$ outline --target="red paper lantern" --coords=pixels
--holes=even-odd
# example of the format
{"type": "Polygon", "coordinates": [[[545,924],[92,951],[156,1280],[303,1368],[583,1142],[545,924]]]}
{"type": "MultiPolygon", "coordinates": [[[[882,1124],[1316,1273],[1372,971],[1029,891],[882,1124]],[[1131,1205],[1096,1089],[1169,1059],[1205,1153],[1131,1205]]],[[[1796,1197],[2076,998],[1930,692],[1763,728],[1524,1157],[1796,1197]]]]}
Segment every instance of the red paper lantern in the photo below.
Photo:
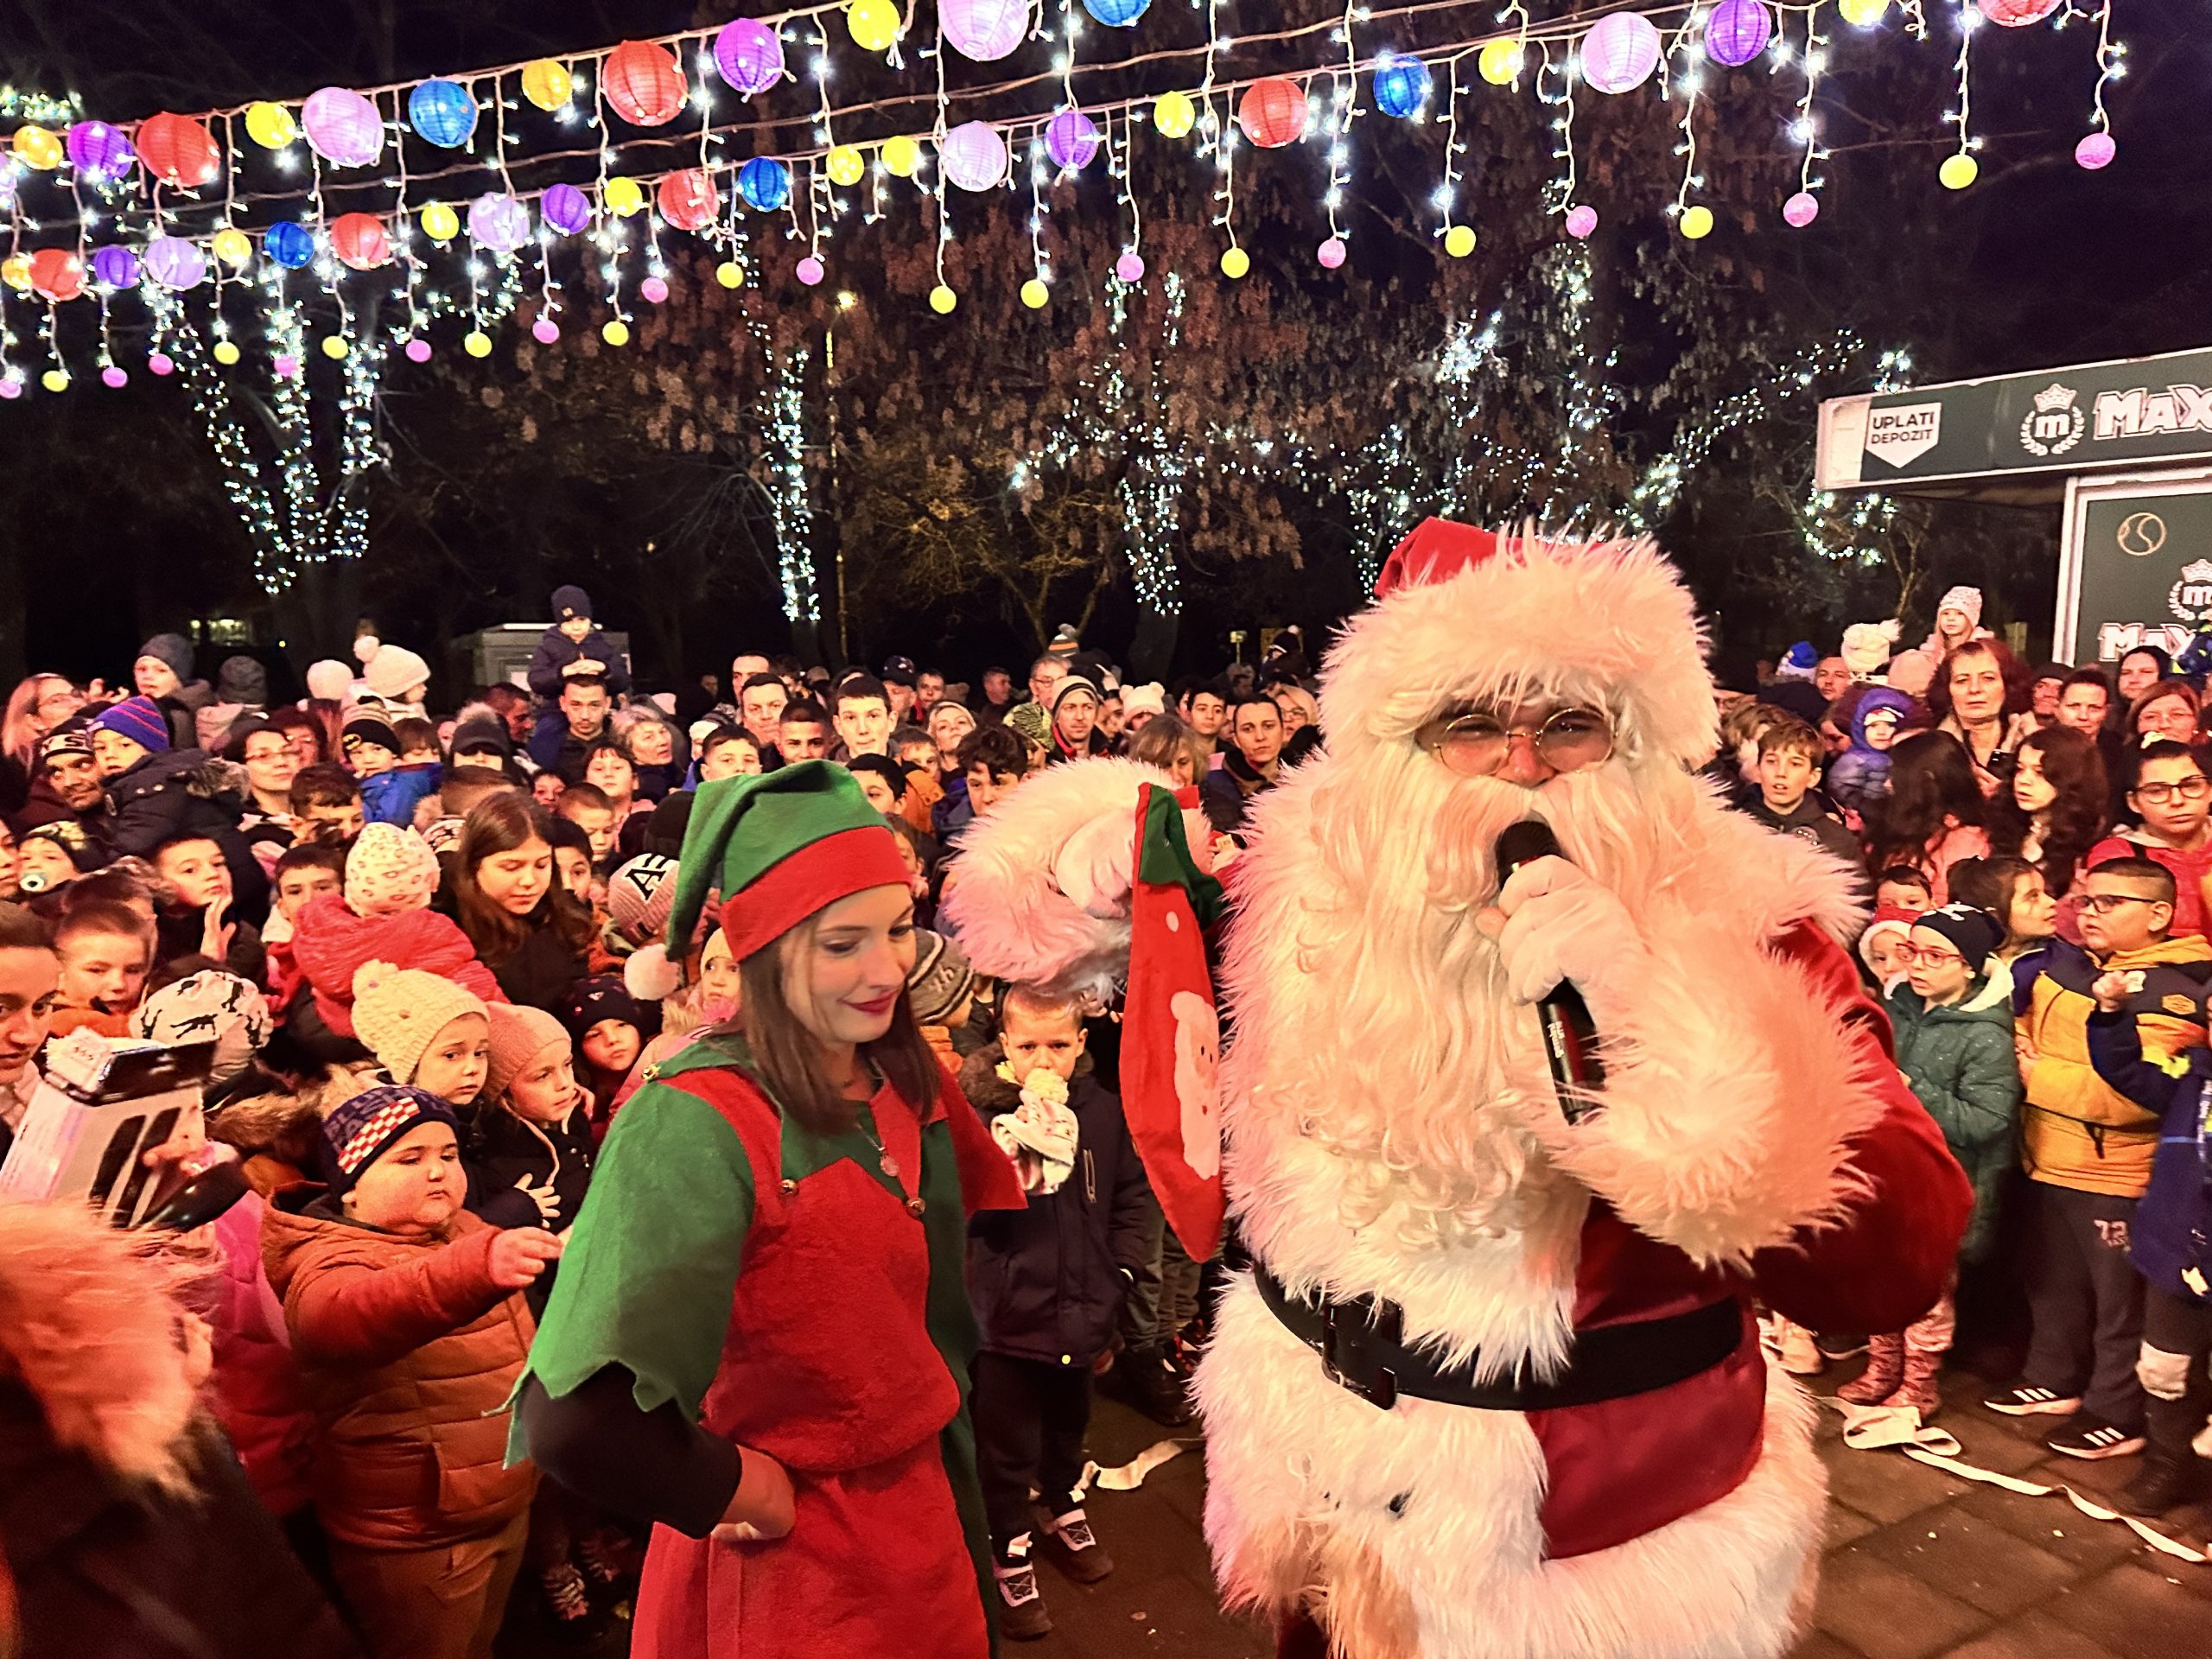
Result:
{"type": "Polygon", "coordinates": [[[149,117],[140,124],[136,137],[137,149],[149,172],[161,182],[175,188],[194,188],[214,180],[220,169],[220,151],[207,127],[193,118],[166,112],[149,117]]]}
{"type": "Polygon", "coordinates": [[[1980,11],[1991,22],[2007,28],[2027,27],[2042,21],[2057,9],[2060,0],[1978,0],[1980,11]]]}
{"type": "Polygon", "coordinates": [[[1306,132],[1309,112],[1306,93],[1294,82],[1287,78],[1271,77],[1255,82],[1247,91],[1239,105],[1237,121],[1249,141],[1260,148],[1279,148],[1297,142],[1306,132]]]}
{"type": "Polygon", "coordinates": [[[683,231],[696,231],[714,222],[720,207],[719,194],[711,178],[703,169],[683,169],[664,177],[657,192],[659,213],[671,226],[683,231]]]}
{"type": "Polygon", "coordinates": [[[601,69],[601,84],[606,101],[630,124],[656,127],[671,121],[683,109],[686,97],[686,81],[676,57],[665,48],[649,42],[625,41],[609,52],[601,69]]]}
{"type": "Polygon", "coordinates": [[[391,257],[391,245],[384,224],[377,215],[359,212],[343,214],[330,225],[329,233],[332,248],[342,263],[356,270],[373,270],[388,263],[391,257]]]}
{"type": "Polygon", "coordinates": [[[73,250],[49,247],[37,251],[29,257],[29,277],[32,289],[39,297],[56,302],[75,300],[84,292],[85,266],[82,258],[73,250]]]}

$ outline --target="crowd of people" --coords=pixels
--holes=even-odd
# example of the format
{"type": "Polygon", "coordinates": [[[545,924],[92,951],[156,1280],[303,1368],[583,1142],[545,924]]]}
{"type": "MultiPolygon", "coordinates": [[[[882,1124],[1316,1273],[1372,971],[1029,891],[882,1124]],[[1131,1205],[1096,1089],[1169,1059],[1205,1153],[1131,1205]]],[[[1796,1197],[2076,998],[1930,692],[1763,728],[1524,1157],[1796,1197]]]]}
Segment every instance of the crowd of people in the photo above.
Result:
{"type": "MultiPolygon", "coordinates": [[[[556,1630],[593,1633],[634,1594],[645,1526],[757,1544],[828,1500],[787,1473],[855,1427],[833,1408],[874,1385],[806,1351],[819,1392],[778,1425],[723,1391],[725,1298],[789,1334],[776,1299],[829,1292],[747,1237],[796,1240],[866,1198],[815,1187],[844,1160],[918,1218],[916,1284],[944,1247],[963,1254],[972,1332],[953,1335],[935,1287],[912,1297],[916,1350],[969,1346],[955,1394],[900,1405],[917,1433],[973,1417],[973,1447],[944,1454],[955,1492],[969,1471],[993,1618],[1017,1638],[1051,1629],[1039,1560],[1084,1583],[1112,1570],[1084,1506],[1093,1377],[1164,1424],[1182,1424],[1207,1274],[1163,1224],[1116,1103],[1117,1027],[1109,1009],[978,976],[933,918],[966,829],[1047,767],[1125,754],[1193,791],[1228,868],[1254,800],[1322,742],[1316,678],[1294,631],[1221,679],[1132,684],[1065,630],[1023,677],[994,666],[971,689],[904,658],[838,677],[786,658],[738,656],[727,681],[649,695],[595,623],[588,595],[566,586],[524,676],[432,712],[424,658],[365,638],[358,664],[316,663],[298,703],[272,702],[261,664],[232,656],[208,686],[181,635],[149,639],[124,690],[32,674],[0,720],[0,1154],[38,1090],[48,1046],[79,1031],[163,1042],[216,1039],[204,1109],[153,1155],[181,1174],[235,1160],[251,1191],[218,1220],[143,1258],[71,1242],[124,1306],[181,1306],[178,1372],[222,1429],[296,1586],[288,1612],[321,1595],[374,1659],[488,1655],[521,1579],[556,1630]],[[707,1344],[607,1298],[640,1274],[661,1307],[698,1307],[707,1344]],[[932,1204],[932,1128],[944,1122],[971,1220],[932,1204]],[[790,874],[832,842],[867,880],[790,874]],[[744,1090],[682,1091],[708,1066],[735,1070],[744,1090]],[[641,1089],[662,1091],[614,1134],[641,1089]]],[[[2145,1454],[2126,1506],[2152,1515],[2196,1496],[2212,1384],[2212,1206],[2203,1173],[2212,813],[2202,691],[2148,646],[2114,666],[2031,670],[1980,625],[1980,594],[1954,589],[1923,645],[1894,653],[1895,625],[1855,626],[1833,657],[1799,645],[1756,684],[1726,687],[1712,787],[1777,832],[1809,838],[1861,874],[1872,916],[1856,947],[1892,1019],[1898,1065],[1974,1183],[1978,1205],[1950,1295],[1902,1332],[1770,1332],[1786,1369],[1811,1375],[1866,1351],[1844,1399],[1936,1413],[1938,1370],[1956,1341],[2025,1319],[2025,1365],[1991,1409],[2052,1418],[2050,1446],[2078,1459],[2145,1454]]],[[[25,1516],[0,1498],[0,1545],[33,1655],[127,1627],[143,1606],[63,1562],[114,1543],[103,1513],[136,1502],[121,1463],[49,1408],[56,1382],[0,1333],[0,1469],[82,1464],[105,1480],[100,1501],[25,1516]]],[[[169,1468],[168,1487],[219,1486],[206,1448],[169,1468]]]]}

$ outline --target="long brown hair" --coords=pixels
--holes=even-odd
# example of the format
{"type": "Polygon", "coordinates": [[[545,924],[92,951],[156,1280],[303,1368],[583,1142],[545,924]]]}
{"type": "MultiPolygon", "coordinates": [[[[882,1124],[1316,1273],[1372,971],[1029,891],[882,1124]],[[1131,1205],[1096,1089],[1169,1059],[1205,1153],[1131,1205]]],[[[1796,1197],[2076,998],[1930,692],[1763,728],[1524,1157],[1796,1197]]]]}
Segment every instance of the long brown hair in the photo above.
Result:
{"type": "MultiPolygon", "coordinates": [[[[2020,744],[2021,751],[2040,753],[2044,775],[2055,791],[2038,868],[2052,896],[2065,897],[2084,855],[2103,835],[2109,801],[2107,781],[2101,757],[2094,741],[2069,728],[2052,725],[2030,735],[2020,744]]],[[[1993,801],[1988,829],[1993,850],[1999,855],[2018,855],[2031,828],[2030,818],[2017,804],[2008,787],[1993,801]]]]}
{"type": "Polygon", "coordinates": [[[555,834],[550,815],[531,797],[507,789],[480,799],[465,818],[447,880],[457,920],[483,962],[495,967],[512,957],[537,928],[551,925],[569,949],[581,954],[589,944],[592,916],[553,880],[536,908],[519,918],[486,896],[477,880],[477,868],[488,857],[515,850],[534,838],[545,843],[550,855],[555,834]]]}
{"type": "MultiPolygon", "coordinates": [[[[789,963],[812,943],[821,918],[817,913],[741,962],[741,1021],[762,1088],[776,1107],[816,1134],[831,1135],[849,1132],[858,1122],[859,1103],[848,1100],[823,1068],[819,1046],[792,1008],[785,985],[789,963]]],[[[880,1069],[903,1101],[925,1118],[938,1097],[939,1064],[913,1019],[908,996],[902,988],[886,1035],[860,1046],[862,1056],[880,1069]]]]}

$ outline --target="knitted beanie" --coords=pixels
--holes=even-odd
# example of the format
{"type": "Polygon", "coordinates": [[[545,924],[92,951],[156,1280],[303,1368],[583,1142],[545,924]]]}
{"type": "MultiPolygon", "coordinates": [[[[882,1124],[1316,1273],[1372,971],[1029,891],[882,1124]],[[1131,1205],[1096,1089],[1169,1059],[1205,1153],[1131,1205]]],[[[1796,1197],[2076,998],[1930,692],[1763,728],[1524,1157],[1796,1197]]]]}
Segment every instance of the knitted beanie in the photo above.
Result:
{"type": "Polygon", "coordinates": [[[977,976],[959,947],[944,934],[917,928],[917,957],[906,982],[913,1019],[919,1025],[943,1024],[973,992],[977,976]]]}
{"type": "Polygon", "coordinates": [[[73,717],[56,728],[43,739],[40,745],[39,753],[41,759],[49,762],[67,755],[79,755],[89,758],[93,755],[91,719],[82,715],[73,717]]]}
{"type": "Polygon", "coordinates": [[[224,660],[218,675],[218,701],[257,707],[265,706],[268,697],[268,679],[266,668],[254,658],[236,654],[224,660]]]}
{"type": "Polygon", "coordinates": [[[587,591],[576,585],[564,585],[556,588],[551,596],[552,608],[557,622],[578,618],[591,620],[594,614],[592,603],[587,591]]]}
{"type": "Polygon", "coordinates": [[[609,880],[607,902],[610,917],[620,930],[635,940],[658,934],[666,921],[675,899],[676,883],[670,879],[677,870],[677,860],[649,852],[632,858],[618,868],[609,880]]]}
{"type": "Polygon", "coordinates": [[[1937,605],[1938,614],[1946,610],[1956,610],[1965,614],[1970,629],[1979,626],[1984,604],[1982,592],[1977,588],[1962,585],[1948,589],[1937,605]]]}
{"type": "Polygon", "coordinates": [[[641,1001],[629,994],[620,976],[607,974],[589,976],[577,982],[560,1014],[561,1021],[579,1046],[592,1027],[605,1020],[628,1023],[639,1031],[642,1038],[657,1034],[661,1023],[658,1004],[641,1001]]]}
{"type": "Polygon", "coordinates": [[[352,710],[344,720],[340,732],[341,751],[349,756],[357,746],[366,744],[385,747],[396,756],[403,753],[401,742],[391,722],[380,711],[365,707],[352,710]]]}
{"type": "Polygon", "coordinates": [[[338,1198],[351,1191],[371,1164],[403,1136],[425,1123],[442,1122],[458,1134],[459,1123],[450,1107],[430,1093],[410,1086],[394,1084],[372,1087],[331,1109],[322,1121],[324,1173],[331,1197],[338,1198]]]}
{"type": "Polygon", "coordinates": [[[480,1101],[495,1102],[505,1093],[512,1082],[549,1047],[556,1045],[568,1048],[572,1043],[568,1029],[553,1014],[532,1006],[499,1003],[486,1007],[490,1032],[486,1078],[480,1101]]]}
{"type": "Polygon", "coordinates": [[[1913,930],[1926,930],[1940,935],[1957,950],[1971,972],[1979,974],[1988,958],[2003,942],[2004,931],[1990,913],[1964,904],[1952,904],[1921,914],[1911,924],[1913,930]]]}
{"type": "Polygon", "coordinates": [[[190,681],[193,677],[194,655],[192,645],[181,633],[165,632],[152,637],[140,647],[137,658],[151,658],[167,664],[181,681],[190,681]]]}
{"type": "Polygon", "coordinates": [[[1050,740],[1051,718],[1042,706],[1033,702],[1022,702],[1015,705],[1007,711],[1002,723],[1027,742],[1041,747],[1050,740]]]}
{"type": "Polygon", "coordinates": [[[468,1014],[485,1015],[486,1007],[478,997],[452,980],[423,970],[399,969],[390,963],[373,961],[363,964],[353,975],[352,1017],[357,1035],[396,1082],[412,1084],[423,1058],[438,1033],[452,1021],[468,1014]]]}
{"type": "Polygon", "coordinates": [[[113,732],[137,743],[153,753],[168,751],[172,747],[168,725],[159,707],[150,698],[135,694],[92,716],[91,729],[113,732]]]}
{"type": "Polygon", "coordinates": [[[440,885],[441,869],[436,855],[414,830],[383,822],[365,825],[346,859],[344,893],[347,904],[359,914],[389,913],[396,904],[399,908],[427,906],[440,885]]]}
{"type": "Polygon", "coordinates": [[[392,702],[405,702],[431,677],[429,664],[421,656],[402,646],[383,643],[365,665],[363,677],[372,694],[392,702]]]}
{"type": "Polygon", "coordinates": [[[335,659],[321,659],[308,666],[305,677],[308,696],[313,699],[342,703],[347,699],[353,683],[353,673],[346,664],[335,659]]]}
{"type": "Polygon", "coordinates": [[[1166,693],[1164,686],[1156,681],[1123,689],[1122,699],[1125,714],[1130,715],[1146,712],[1157,715],[1166,712],[1166,693]]]}
{"type": "Polygon", "coordinates": [[[1777,680],[1801,679],[1811,680],[1819,662],[1818,652],[1809,641],[1802,640],[1794,644],[1777,665],[1775,674],[1777,680]]]}
{"type": "Polygon", "coordinates": [[[1071,674],[1063,679],[1054,691],[1052,709],[1055,715],[1063,702],[1071,695],[1080,693],[1089,696],[1096,708],[1103,700],[1097,684],[1085,676],[1071,674]]]}

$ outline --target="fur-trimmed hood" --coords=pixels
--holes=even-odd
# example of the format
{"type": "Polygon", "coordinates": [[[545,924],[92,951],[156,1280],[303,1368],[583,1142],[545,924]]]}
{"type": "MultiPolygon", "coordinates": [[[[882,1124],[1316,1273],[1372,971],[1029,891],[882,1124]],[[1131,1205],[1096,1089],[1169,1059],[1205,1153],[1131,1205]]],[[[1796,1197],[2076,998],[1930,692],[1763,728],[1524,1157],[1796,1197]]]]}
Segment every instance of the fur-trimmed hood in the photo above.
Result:
{"type": "MultiPolygon", "coordinates": [[[[1014,1111],[1020,1103],[1020,1087],[999,1075],[997,1068],[1004,1058],[1002,1042],[995,1041],[971,1053],[961,1062],[957,1079],[963,1095],[977,1111],[988,1117],[1014,1111]]],[[[1092,1058],[1087,1052],[1079,1056],[1075,1070],[1075,1081],[1092,1076],[1096,1071],[1092,1058]]]]}

